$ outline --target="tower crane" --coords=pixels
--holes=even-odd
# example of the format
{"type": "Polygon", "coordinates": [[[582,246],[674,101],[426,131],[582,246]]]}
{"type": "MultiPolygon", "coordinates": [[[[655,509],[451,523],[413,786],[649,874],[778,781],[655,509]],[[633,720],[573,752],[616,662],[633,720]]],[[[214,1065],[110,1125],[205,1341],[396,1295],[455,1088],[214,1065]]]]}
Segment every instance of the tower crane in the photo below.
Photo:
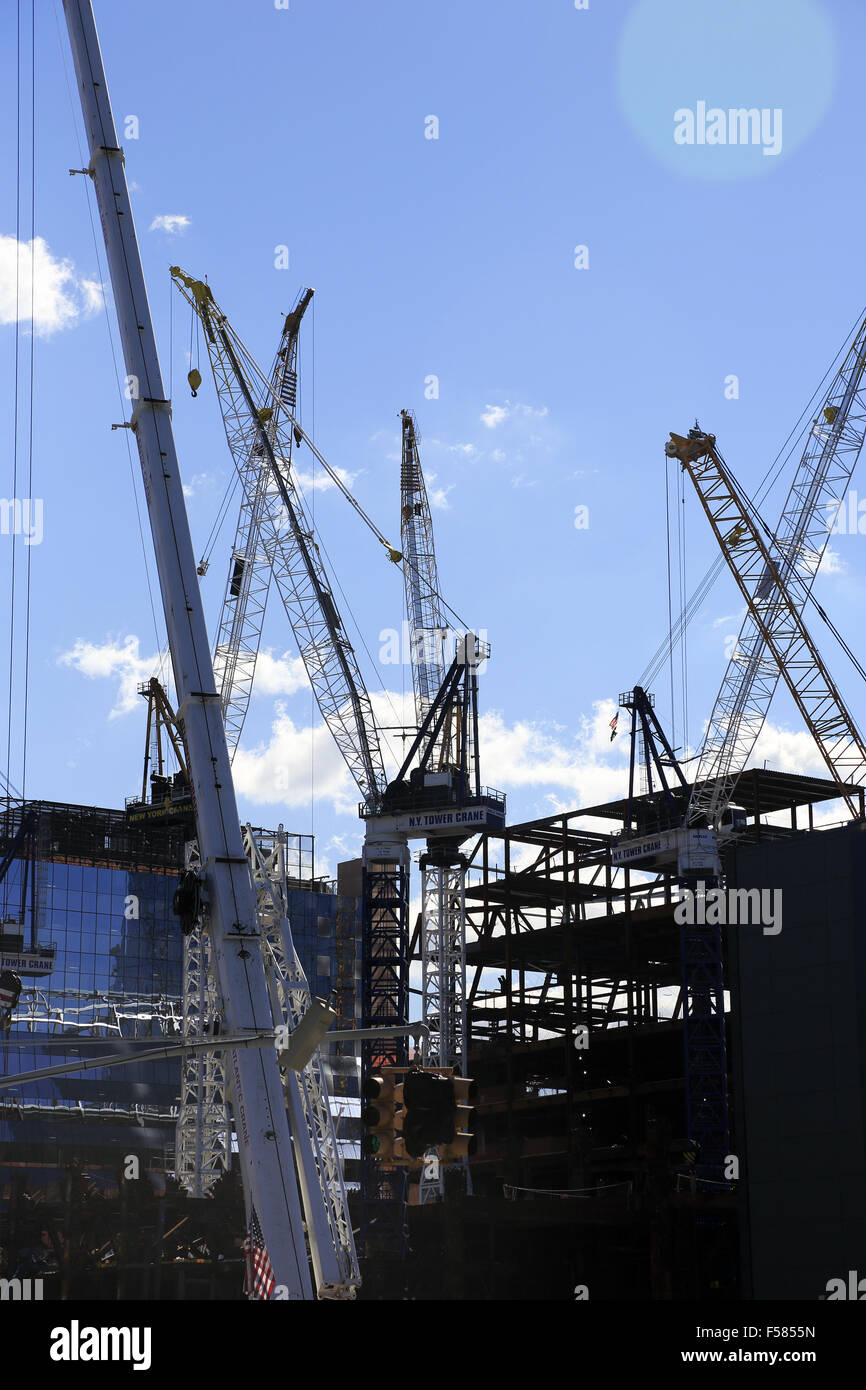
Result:
{"type": "MultiPolygon", "coordinates": [[[[133,410],[128,425],[136,436],[155,551],[191,786],[201,867],[189,888],[196,912],[204,915],[222,1013],[231,1036],[272,1037],[275,1022],[266,969],[266,948],[251,873],[243,842],[222,715],[217,694],[171,422],[171,409],[162,380],[130,200],[90,0],[63,0],[90,158],[84,174],[94,181],[133,410]]],[[[240,1163],[248,1221],[261,1233],[279,1296],[307,1300],[313,1296],[289,1123],[276,1048],[268,1045],[229,1051],[232,1104],[236,1115],[240,1163]]]]}
{"type": "MultiPolygon", "coordinates": [[[[761,524],[716,447],[715,437],[694,427],[685,437],[672,433],[665,452],[688,472],[726,561],[746,603],[750,646],[739,668],[739,686],[732,684],[727,716],[716,707],[708,739],[720,770],[720,786],[696,782],[686,815],[690,826],[716,829],[736,781],[731,765],[738,748],[752,748],[779,677],[783,678],[852,816],[859,812],[848,786],[861,783],[866,775],[866,746],[803,620],[801,611],[826,541],[814,524],[836,451],[828,447],[812,472],[811,486],[802,488],[799,509],[786,508],[780,527],[782,538],[764,535],[761,524]],[[797,575],[808,536],[814,536],[807,583],[797,590],[797,575]]],[[[701,1146],[699,1166],[707,1176],[717,1177],[728,1139],[724,1009],[721,932],[719,926],[697,927],[684,922],[681,927],[683,1029],[686,1054],[686,1103],[690,1137],[701,1146]]],[[[863,439],[859,431],[846,437],[832,406],[824,415],[831,432],[828,446],[846,438],[852,468],[863,439]]],[[[857,383],[862,377],[861,348],[851,377],[857,383]]],[[[809,465],[809,447],[797,475],[801,483],[809,465]]],[[[846,399],[857,400],[856,383],[846,399]]]]}
{"type": "MultiPolygon", "coordinates": [[[[321,711],[363,796],[360,811],[366,825],[363,853],[363,1023],[372,1026],[405,1026],[408,1015],[408,836],[454,835],[454,827],[504,823],[504,799],[499,794],[467,795],[470,781],[455,767],[443,776],[431,768],[432,746],[421,754],[421,766],[403,769],[393,783],[387,781],[370,700],[342,621],[291,467],[291,442],[307,445],[372,530],[394,564],[404,559],[378,530],[303,429],[272,376],[266,378],[243,345],[207,285],[174,266],[172,277],[201,320],[229,445],[250,510],[263,537],[263,546],[321,711]]],[[[366,1210],[375,1207],[376,1232],[394,1252],[402,1241],[402,1174],[384,1174],[378,1162],[362,1162],[362,1194],[366,1210]]],[[[406,1064],[406,1041],[398,1039],[363,1044],[362,1071],[365,1076],[381,1066],[406,1064]]],[[[466,726],[461,745],[464,769],[477,739],[477,718],[466,726]]],[[[464,642],[460,665],[476,666],[479,649],[474,637],[464,642]]],[[[445,713],[429,723],[430,739],[442,741],[445,713]]],[[[236,624],[243,622],[243,589],[238,594],[236,624]]]]}
{"type": "MultiPolygon", "coordinates": [[[[739,774],[745,767],[764,722],[787,657],[781,667],[763,632],[772,637],[778,652],[784,653],[791,606],[801,612],[809,596],[829,538],[828,516],[846,489],[866,438],[866,318],[859,323],[817,417],[812,424],[770,547],[774,569],[763,572],[749,584],[761,614],[754,613],[750,602],[716,699],[700,751],[688,815],[689,824],[717,825],[732,796],[739,774]],[[787,590],[787,602],[782,601],[781,589],[787,590]]],[[[719,539],[725,559],[737,559],[736,572],[749,574],[748,536],[737,524],[719,539]]]]}
{"type": "MultiPolygon", "coordinates": [[[[173,280],[202,323],[229,448],[240,479],[250,525],[245,545],[263,549],[321,712],[362,795],[365,815],[375,817],[388,786],[378,733],[368,693],[338,607],[291,464],[292,446],[305,442],[322,459],[295,416],[290,396],[273,374],[266,379],[234,331],[207,284],[173,266],[173,280]]],[[[369,819],[363,848],[364,960],[362,1025],[399,1027],[408,1023],[408,846],[405,832],[387,835],[369,819]]],[[[376,1205],[380,1230],[389,1227],[388,1244],[403,1248],[403,1175],[385,1181],[378,1165],[367,1163],[361,1179],[366,1208],[376,1205]]],[[[377,1066],[406,1064],[408,1041],[401,1037],[362,1044],[362,1062],[365,1073],[377,1066]]],[[[239,585],[232,625],[235,644],[252,621],[260,634],[265,608],[252,612],[245,608],[252,588],[239,585]]],[[[297,326],[287,320],[276,362],[288,360],[286,335],[297,333],[297,326]]],[[[377,530],[376,535],[395,564],[402,558],[377,530]]],[[[232,668],[235,654],[227,650],[225,670],[232,668]]],[[[346,491],[338,476],[322,458],[332,478],[346,491]]]]}
{"type": "MultiPolygon", "coordinates": [[[[801,616],[805,598],[796,588],[796,568],[803,549],[794,550],[771,534],[766,538],[751,506],[717,448],[715,436],[694,428],[685,437],[672,433],[666,448],[666,456],[678,459],[690,477],[756,629],[775,667],[776,677],[781,674],[853,818],[859,816],[859,808],[846,787],[861,784],[866,776],[866,745],[801,616]]],[[[744,707],[749,696],[748,681],[753,674],[747,662],[741,702],[744,707]]]]}
{"type": "MultiPolygon", "coordinates": [[[[422,877],[421,919],[422,1019],[430,1028],[424,1055],[425,1063],[452,1068],[467,1074],[466,987],[465,859],[460,851],[462,836],[430,840],[420,862],[422,877]]],[[[401,546],[407,561],[403,571],[417,724],[421,728],[444,683],[443,645],[447,631],[439,589],[431,513],[418,449],[419,433],[412,411],[401,411],[401,546]]],[[[455,762],[453,743],[461,734],[461,710],[455,707],[444,724],[443,731],[430,748],[434,774],[455,762]]],[[[420,1182],[420,1203],[437,1200],[444,1194],[444,1178],[435,1152],[426,1157],[420,1182]]],[[[472,669],[470,699],[477,720],[477,679],[472,669]]]]}
{"type": "MultiPolygon", "coordinates": [[[[262,467],[264,448],[257,440],[248,454],[239,449],[244,478],[234,544],[232,548],[214,655],[214,671],[223,709],[230,755],[235,753],[248,709],[272,572],[269,549],[262,532],[262,519],[273,482],[270,470],[262,467]]],[[[299,334],[302,320],[315,291],[304,288],[284,322],[281,341],[271,371],[271,396],[274,413],[266,427],[272,439],[283,404],[294,413],[297,401],[299,334]]],[[[291,431],[286,431],[281,442],[286,451],[281,463],[289,478],[295,440],[291,431]]]]}

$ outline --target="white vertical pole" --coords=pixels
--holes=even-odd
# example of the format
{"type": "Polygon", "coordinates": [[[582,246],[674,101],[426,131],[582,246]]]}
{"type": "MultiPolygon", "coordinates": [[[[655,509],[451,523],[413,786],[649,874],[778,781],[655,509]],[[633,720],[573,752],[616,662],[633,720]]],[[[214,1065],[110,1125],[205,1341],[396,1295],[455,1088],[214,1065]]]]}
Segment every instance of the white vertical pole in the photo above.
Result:
{"type": "MultiPolygon", "coordinates": [[[[170,403],[165,397],[120,147],[118,143],[90,0],[63,0],[90,153],[90,171],[96,190],[133,409],[133,426],[139,450],[182,724],[188,756],[213,955],[229,1034],[263,1031],[274,1025],[265,977],[255,896],[242,839],[223,722],[215,682],[171,423],[170,403]]],[[[298,1190],[276,1050],[257,1048],[233,1052],[227,1060],[247,1208],[255,1206],[281,1297],[313,1298],[298,1190]]]]}

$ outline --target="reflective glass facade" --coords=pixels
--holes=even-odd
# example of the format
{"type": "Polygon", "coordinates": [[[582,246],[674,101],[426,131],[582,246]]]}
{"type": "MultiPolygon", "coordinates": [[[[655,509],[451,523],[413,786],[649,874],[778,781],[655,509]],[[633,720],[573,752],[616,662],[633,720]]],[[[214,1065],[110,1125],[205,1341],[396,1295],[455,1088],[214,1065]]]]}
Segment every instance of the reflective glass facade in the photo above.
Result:
{"type": "MultiPolygon", "coordinates": [[[[183,940],[171,903],[183,862],[184,828],[130,824],[122,812],[38,803],[37,851],[29,890],[27,860],[17,858],[0,887],[0,963],[12,966],[17,933],[22,964],[33,964],[33,945],[42,950],[41,974],[20,972],[22,990],[8,1035],[0,1029],[0,1072],[9,1074],[147,1046],[181,1031],[183,940]]],[[[0,1095],[0,1208],[8,1202],[13,1184],[55,1189],[66,1166],[79,1161],[103,1188],[113,1188],[121,1159],[136,1152],[155,1180],[172,1164],[181,1061],[170,1059],[32,1081],[0,1095]]],[[[337,898],[326,882],[310,884],[313,868],[312,837],[292,836],[289,843],[290,909],[295,945],[314,993],[328,997],[335,987],[335,921],[337,898]]],[[[7,847],[17,826],[14,818],[1,827],[7,847]]]]}

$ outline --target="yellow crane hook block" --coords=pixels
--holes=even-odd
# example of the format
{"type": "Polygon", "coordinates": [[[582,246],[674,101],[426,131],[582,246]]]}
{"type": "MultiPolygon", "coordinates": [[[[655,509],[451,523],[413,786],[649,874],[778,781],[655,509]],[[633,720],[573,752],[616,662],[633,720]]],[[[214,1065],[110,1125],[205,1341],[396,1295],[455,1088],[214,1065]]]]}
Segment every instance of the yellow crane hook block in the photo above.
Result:
{"type": "Polygon", "coordinates": [[[202,379],[200,372],[194,368],[188,374],[188,379],[193,399],[197,396],[198,389],[201,385],[202,379]]]}

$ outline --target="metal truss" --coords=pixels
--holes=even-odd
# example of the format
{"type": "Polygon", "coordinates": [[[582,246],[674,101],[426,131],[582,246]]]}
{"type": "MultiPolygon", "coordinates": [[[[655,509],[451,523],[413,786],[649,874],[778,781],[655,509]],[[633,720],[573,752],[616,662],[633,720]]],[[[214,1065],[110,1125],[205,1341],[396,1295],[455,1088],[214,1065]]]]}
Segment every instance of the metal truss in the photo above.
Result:
{"type": "MultiPolygon", "coordinates": [[[[421,925],[422,1015],[430,1030],[424,1053],[424,1065],[453,1068],[463,1075],[467,1074],[465,872],[465,860],[459,855],[457,863],[441,864],[422,859],[422,910],[421,925]]],[[[436,1151],[426,1155],[419,1184],[420,1204],[440,1200],[444,1193],[444,1178],[436,1151]]],[[[469,1164],[463,1164],[467,1177],[469,1164]]]]}
{"type": "MultiPolygon", "coordinates": [[[[230,1136],[231,1130],[223,1060],[220,1052],[208,1051],[190,1054],[183,1058],[180,1104],[176,1127],[175,1171],[179,1182],[193,1198],[206,1197],[218,1180],[229,1169],[231,1155],[230,1136]]],[[[221,1010],[210,954],[210,940],[206,930],[198,924],[192,932],[184,937],[182,1030],[184,1038],[190,1041],[202,1040],[218,1028],[221,1010]]],[[[197,842],[191,841],[186,845],[185,868],[200,869],[197,842]]]]}
{"type": "MultiPolygon", "coordinates": [[[[792,610],[801,613],[810,592],[829,538],[834,509],[844,504],[843,496],[866,438],[866,320],[858,328],[817,419],[813,422],[768,554],[748,555],[753,546],[738,515],[725,515],[725,526],[716,531],[726,559],[735,571],[754,559],[746,615],[719,690],[702,747],[689,818],[713,824],[732,796],[739,773],[744,769],[763,724],[785,663],[803,657],[791,623],[792,610]]],[[[723,502],[723,493],[716,492],[715,502],[723,502]]]]}
{"type": "Polygon", "coordinates": [[[756,677],[752,687],[743,682],[732,695],[732,714],[752,727],[756,737],[780,673],[853,816],[859,812],[852,798],[841,791],[842,784],[860,784],[866,776],[866,750],[859,732],[801,617],[802,600],[795,590],[796,556],[783,554],[772,541],[766,541],[729,470],[715,447],[715,437],[693,430],[687,439],[674,435],[667,448],[686,468],[754,622],[755,640],[743,660],[755,665],[756,677]],[[761,656],[761,642],[765,646],[774,669],[761,656]]]}
{"type": "MultiPolygon", "coordinates": [[[[694,1169],[696,1177],[716,1182],[722,1181],[729,1144],[726,1038],[721,930],[719,926],[682,925],[680,934],[682,977],[681,994],[685,1072],[686,1121],[688,1138],[695,1147],[694,1169]]],[[[695,890],[694,882],[684,885],[695,890]]]]}
{"type": "MultiPolygon", "coordinates": [[[[242,483],[240,508],[224,595],[214,659],[215,677],[223,708],[229,751],[233,754],[239,741],[248,709],[272,573],[270,559],[260,537],[270,478],[269,466],[262,443],[257,439],[246,458],[236,453],[235,460],[242,483]]],[[[270,375],[274,398],[294,413],[297,399],[297,366],[300,322],[314,292],[305,290],[286,320],[282,340],[270,375]]],[[[293,439],[289,432],[282,441],[287,452],[282,462],[287,472],[291,466],[293,439]]],[[[278,411],[264,426],[273,443],[278,411]]]]}
{"type": "MultiPolygon", "coordinates": [[[[397,1027],[408,1023],[409,981],[408,886],[409,874],[408,848],[405,841],[387,846],[364,845],[363,857],[362,1027],[397,1027]]],[[[401,1261],[406,1255],[407,1243],[406,1173],[402,1168],[389,1169],[375,1159],[361,1156],[361,1253],[369,1260],[401,1261]]],[[[362,1045],[362,1083],[381,1066],[406,1066],[408,1062],[408,1042],[405,1037],[365,1041],[362,1045]]]]}
{"type": "Polygon", "coordinates": [[[404,569],[405,602],[410,632],[411,659],[416,698],[416,716],[419,726],[439,691],[445,676],[443,645],[448,626],[444,623],[438,581],[431,513],[418,450],[419,433],[413,413],[404,409],[401,413],[402,444],[401,465],[401,546],[406,562],[404,569]]]}
{"type": "Polygon", "coordinates": [[[291,464],[292,428],[280,418],[279,401],[217,306],[207,286],[174,268],[174,276],[185,297],[201,318],[229,447],[251,510],[259,508],[259,536],[321,712],[363,796],[375,803],[387,783],[371,703],[352,647],[342,625],[329,581],[291,464]],[[249,465],[253,459],[259,460],[259,473],[249,465]]]}
{"type": "Polygon", "coordinates": [[[459,1067],[465,1075],[466,1057],[466,1020],[465,863],[462,859],[459,864],[440,865],[427,863],[422,865],[422,916],[421,939],[422,983],[422,1015],[430,1030],[424,1063],[432,1066],[459,1067]]]}
{"type": "MultiPolygon", "coordinates": [[[[321,1057],[318,1049],[301,1074],[286,1070],[285,1081],[297,1165],[318,1292],[324,1298],[353,1298],[361,1281],[334,1125],[329,1103],[321,1057]]],[[[289,921],[286,861],[287,834],[281,826],[275,833],[244,827],[244,846],[251,865],[265,944],[266,964],[276,996],[275,1003],[291,1034],[310,1007],[311,991],[293,943],[289,921]]]]}

